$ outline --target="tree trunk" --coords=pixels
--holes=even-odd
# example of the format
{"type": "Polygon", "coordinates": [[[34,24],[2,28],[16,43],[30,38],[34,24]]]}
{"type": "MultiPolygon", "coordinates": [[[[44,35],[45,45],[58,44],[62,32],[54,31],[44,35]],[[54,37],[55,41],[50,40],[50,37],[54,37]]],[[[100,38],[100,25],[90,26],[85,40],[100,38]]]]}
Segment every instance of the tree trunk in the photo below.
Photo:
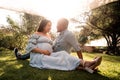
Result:
{"type": "Polygon", "coordinates": [[[107,50],[108,55],[109,54],[120,55],[119,47],[117,45],[118,41],[118,37],[117,39],[116,34],[111,34],[113,35],[103,35],[107,42],[107,47],[108,45],[107,50]]]}

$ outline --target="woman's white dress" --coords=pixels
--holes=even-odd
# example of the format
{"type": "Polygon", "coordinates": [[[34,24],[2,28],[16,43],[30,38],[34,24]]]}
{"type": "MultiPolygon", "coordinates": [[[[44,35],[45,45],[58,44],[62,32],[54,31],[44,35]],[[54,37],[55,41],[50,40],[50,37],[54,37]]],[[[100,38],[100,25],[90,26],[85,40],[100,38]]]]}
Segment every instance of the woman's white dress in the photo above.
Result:
{"type": "Polygon", "coordinates": [[[69,70],[73,70],[80,65],[80,59],[76,58],[77,57],[72,56],[65,51],[53,52],[52,45],[52,40],[51,40],[48,38],[44,36],[36,35],[38,34],[33,34],[30,39],[28,43],[27,47],[26,49],[28,54],[30,52],[30,66],[42,69],[52,69],[63,70],[67,71],[69,70]],[[42,54],[38,53],[34,53],[30,51],[33,49],[35,48],[39,48],[45,50],[49,50],[47,51],[51,52],[51,55],[49,56],[42,54]]]}

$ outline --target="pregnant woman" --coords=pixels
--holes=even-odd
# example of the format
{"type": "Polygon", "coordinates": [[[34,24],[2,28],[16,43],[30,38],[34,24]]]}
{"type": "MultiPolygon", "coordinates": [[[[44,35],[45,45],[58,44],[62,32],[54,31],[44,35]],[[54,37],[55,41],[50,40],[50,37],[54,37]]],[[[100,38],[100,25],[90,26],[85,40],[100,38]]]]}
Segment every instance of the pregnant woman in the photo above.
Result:
{"type": "Polygon", "coordinates": [[[79,67],[84,67],[82,68],[92,73],[95,68],[100,65],[102,58],[100,57],[98,57],[92,61],[85,61],[76,57],[72,56],[65,51],[53,52],[52,46],[53,40],[52,42],[51,38],[49,34],[50,29],[51,31],[51,21],[45,19],[43,20],[42,20],[38,29],[37,32],[34,33],[31,37],[28,42],[27,48],[26,49],[27,53],[30,53],[30,66],[42,69],[52,69],[63,70],[67,71],[71,70],[75,70],[76,68],[79,69],[79,67]]]}

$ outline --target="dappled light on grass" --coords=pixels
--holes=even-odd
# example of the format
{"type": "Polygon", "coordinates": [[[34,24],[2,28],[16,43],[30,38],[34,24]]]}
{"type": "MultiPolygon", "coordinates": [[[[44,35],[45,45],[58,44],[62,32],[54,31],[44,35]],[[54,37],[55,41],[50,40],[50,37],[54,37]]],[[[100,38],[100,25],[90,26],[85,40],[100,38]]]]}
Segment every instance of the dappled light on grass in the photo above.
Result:
{"type": "MultiPolygon", "coordinates": [[[[86,57],[90,57],[90,59],[94,57],[94,56],[98,56],[99,55],[103,56],[103,61],[100,66],[99,68],[100,72],[103,76],[110,76],[114,78],[116,80],[117,80],[118,75],[120,78],[120,66],[119,68],[120,64],[120,57],[118,56],[119,57],[115,56],[110,56],[105,54],[91,53],[93,54],[86,53],[85,56],[86,57]]],[[[89,58],[87,58],[87,59],[88,59],[89,58]]]]}
{"type": "Polygon", "coordinates": [[[0,67],[0,76],[5,73],[0,67]]]}
{"type": "MultiPolygon", "coordinates": [[[[0,60],[2,61],[11,60],[11,58],[13,57],[9,56],[5,56],[7,57],[1,57],[0,60]]],[[[13,61],[15,58],[12,59],[13,61]]]]}
{"type": "MultiPolygon", "coordinates": [[[[102,74],[104,76],[109,76],[115,79],[116,80],[117,80],[118,75],[120,78],[120,66],[119,68],[120,64],[120,57],[118,56],[119,57],[115,56],[110,56],[105,54],[99,53],[90,53],[92,54],[88,53],[83,53],[85,61],[86,60],[91,60],[96,56],[102,56],[103,58],[103,60],[99,68],[100,72],[100,74],[102,74]]],[[[76,53],[72,53],[72,55],[77,56],[77,54],[76,53]]]]}
{"type": "Polygon", "coordinates": [[[21,64],[14,66],[18,69],[24,66],[21,64]]]}
{"type": "Polygon", "coordinates": [[[48,79],[48,80],[52,80],[51,76],[49,74],[48,79]]]}
{"type": "MultiPolygon", "coordinates": [[[[110,56],[105,54],[95,53],[83,53],[84,59],[87,60],[91,60],[96,56],[103,56],[103,61],[99,68],[100,71],[98,73],[92,74],[88,73],[85,71],[63,71],[55,70],[51,70],[47,69],[49,70],[43,69],[43,70],[35,68],[30,67],[29,64],[29,60],[16,60],[16,59],[12,51],[8,50],[2,50],[2,53],[0,55],[0,80],[10,80],[8,79],[15,80],[99,80],[97,79],[102,80],[120,80],[120,66],[119,68],[120,64],[120,57],[118,56],[110,56]]],[[[77,54],[75,53],[73,53],[70,55],[77,56],[77,54]]]]}
{"type": "Polygon", "coordinates": [[[119,76],[120,78],[120,71],[119,73],[120,69],[119,67],[120,65],[119,63],[110,62],[104,61],[101,66],[100,69],[102,74],[108,76],[112,76],[110,77],[117,78],[119,76]]]}

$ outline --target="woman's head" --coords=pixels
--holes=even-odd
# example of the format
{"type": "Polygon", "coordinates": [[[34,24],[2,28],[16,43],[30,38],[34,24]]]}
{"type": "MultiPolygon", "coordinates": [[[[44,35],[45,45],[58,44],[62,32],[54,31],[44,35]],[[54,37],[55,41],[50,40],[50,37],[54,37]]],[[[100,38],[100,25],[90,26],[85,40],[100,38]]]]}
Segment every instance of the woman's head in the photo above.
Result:
{"type": "Polygon", "coordinates": [[[50,20],[45,19],[44,18],[41,22],[37,31],[40,32],[46,32],[46,33],[50,31],[51,29],[51,24],[52,24],[50,20]]]}

